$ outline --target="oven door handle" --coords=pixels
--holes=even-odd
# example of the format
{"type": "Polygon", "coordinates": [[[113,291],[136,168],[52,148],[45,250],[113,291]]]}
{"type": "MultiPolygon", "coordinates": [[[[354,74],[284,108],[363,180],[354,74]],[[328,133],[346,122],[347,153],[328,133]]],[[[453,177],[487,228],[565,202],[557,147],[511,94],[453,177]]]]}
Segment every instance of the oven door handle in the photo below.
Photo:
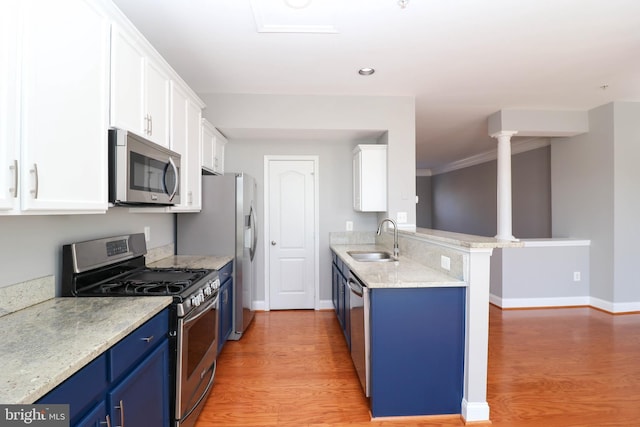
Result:
{"type": "Polygon", "coordinates": [[[215,306],[217,306],[219,298],[219,293],[211,302],[204,306],[202,308],[198,307],[197,312],[192,313],[185,317],[184,324],[185,327],[190,324],[196,321],[201,317],[206,314],[209,310],[215,306]]]}

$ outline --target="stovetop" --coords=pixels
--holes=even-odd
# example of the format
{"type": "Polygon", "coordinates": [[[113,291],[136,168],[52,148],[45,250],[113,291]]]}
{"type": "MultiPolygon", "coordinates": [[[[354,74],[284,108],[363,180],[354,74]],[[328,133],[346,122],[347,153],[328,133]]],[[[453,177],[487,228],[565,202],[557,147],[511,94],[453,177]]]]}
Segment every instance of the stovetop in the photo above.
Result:
{"type": "Polygon", "coordinates": [[[130,295],[166,295],[171,296],[183,294],[190,286],[195,285],[206,276],[212,273],[212,270],[204,269],[157,268],[152,269],[148,268],[142,268],[142,269],[121,275],[97,284],[84,291],[91,294],[130,295]]]}
{"type": "Polygon", "coordinates": [[[76,243],[63,246],[62,296],[172,296],[179,313],[186,313],[198,307],[204,302],[217,296],[220,281],[216,270],[184,268],[147,268],[145,262],[146,246],[143,233],[130,235],[76,243]]]}

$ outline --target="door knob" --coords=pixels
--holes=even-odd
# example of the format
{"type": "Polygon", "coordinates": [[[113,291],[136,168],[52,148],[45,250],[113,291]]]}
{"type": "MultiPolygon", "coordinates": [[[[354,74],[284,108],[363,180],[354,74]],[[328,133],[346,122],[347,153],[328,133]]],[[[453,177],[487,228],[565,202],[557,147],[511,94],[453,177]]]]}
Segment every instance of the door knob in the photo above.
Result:
{"type": "Polygon", "coordinates": [[[271,241],[271,245],[274,246],[276,245],[276,242],[275,241],[271,241]]]}

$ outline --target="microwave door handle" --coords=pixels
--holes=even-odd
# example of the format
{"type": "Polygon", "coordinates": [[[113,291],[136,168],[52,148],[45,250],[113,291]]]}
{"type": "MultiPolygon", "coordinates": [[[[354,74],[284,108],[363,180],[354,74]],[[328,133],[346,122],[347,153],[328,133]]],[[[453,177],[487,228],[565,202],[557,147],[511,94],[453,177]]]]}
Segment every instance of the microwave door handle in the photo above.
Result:
{"type": "Polygon", "coordinates": [[[176,178],[175,179],[175,185],[172,193],[170,194],[169,198],[170,202],[175,196],[178,190],[179,186],[179,178],[178,169],[173,160],[170,156],[169,159],[169,163],[173,169],[176,178]]]}

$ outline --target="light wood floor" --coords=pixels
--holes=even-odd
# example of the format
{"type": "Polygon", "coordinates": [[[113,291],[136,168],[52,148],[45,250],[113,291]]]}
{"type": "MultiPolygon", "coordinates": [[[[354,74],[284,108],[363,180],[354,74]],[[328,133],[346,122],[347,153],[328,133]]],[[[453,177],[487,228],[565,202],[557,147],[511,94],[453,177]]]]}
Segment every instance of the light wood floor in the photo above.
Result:
{"type": "MultiPolygon", "coordinates": [[[[614,316],[587,308],[503,311],[492,306],[490,310],[490,341],[489,346],[488,397],[493,427],[539,427],[640,426],[640,314],[614,316]]],[[[312,427],[341,426],[405,427],[432,426],[452,427],[464,425],[458,417],[424,420],[371,421],[366,400],[363,396],[335,315],[329,311],[260,311],[242,340],[228,342],[220,355],[216,384],[195,427],[272,426],[312,427]]]]}

